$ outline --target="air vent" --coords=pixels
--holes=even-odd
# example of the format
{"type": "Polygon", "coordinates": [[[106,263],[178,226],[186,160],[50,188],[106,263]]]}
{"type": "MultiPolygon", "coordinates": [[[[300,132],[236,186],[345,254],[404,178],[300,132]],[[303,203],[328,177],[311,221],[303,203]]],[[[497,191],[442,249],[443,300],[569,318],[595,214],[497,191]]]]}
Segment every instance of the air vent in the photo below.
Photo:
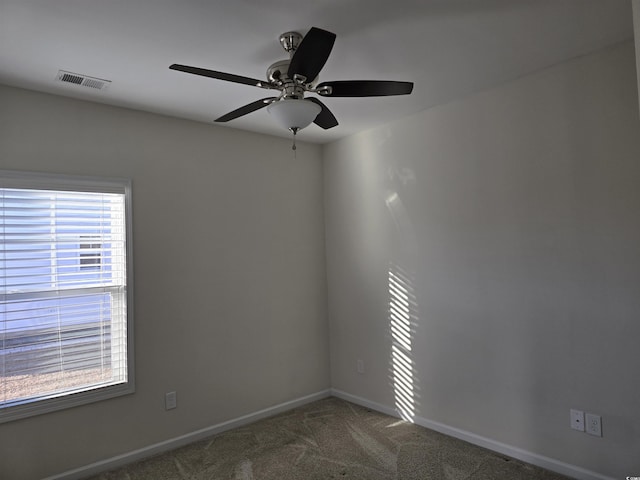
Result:
{"type": "Polygon", "coordinates": [[[61,82],[90,88],[100,90],[105,90],[112,81],[87,76],[85,75],[59,70],[56,80],[61,82]]]}

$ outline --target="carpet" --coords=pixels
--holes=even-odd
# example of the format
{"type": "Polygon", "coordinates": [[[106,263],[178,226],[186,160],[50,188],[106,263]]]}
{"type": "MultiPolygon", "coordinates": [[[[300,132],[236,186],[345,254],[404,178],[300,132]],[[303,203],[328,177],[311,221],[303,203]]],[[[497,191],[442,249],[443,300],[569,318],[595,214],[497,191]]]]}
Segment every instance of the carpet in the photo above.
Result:
{"type": "Polygon", "coordinates": [[[91,478],[90,480],[323,480],[332,479],[359,480],[494,480],[498,479],[519,480],[566,480],[567,477],[512,459],[468,443],[339,399],[331,397],[292,410],[209,438],[163,454],[91,478]]]}

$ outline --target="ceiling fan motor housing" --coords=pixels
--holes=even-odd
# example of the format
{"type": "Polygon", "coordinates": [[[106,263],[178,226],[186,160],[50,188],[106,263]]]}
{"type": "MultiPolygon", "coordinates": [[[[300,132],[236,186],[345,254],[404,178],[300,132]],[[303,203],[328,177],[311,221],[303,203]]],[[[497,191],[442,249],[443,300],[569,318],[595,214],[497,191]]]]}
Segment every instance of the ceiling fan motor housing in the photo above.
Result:
{"type": "Polygon", "coordinates": [[[269,82],[276,84],[282,82],[287,76],[287,71],[291,60],[284,60],[278,61],[274,63],[268,67],[266,75],[269,82]]]}
{"type": "Polygon", "coordinates": [[[304,92],[314,88],[319,78],[317,77],[311,81],[304,80],[300,83],[300,79],[290,78],[287,73],[290,64],[290,60],[281,60],[269,66],[266,73],[266,77],[271,84],[276,85],[283,90],[283,98],[290,98],[294,99],[299,98],[304,98],[304,92]]]}

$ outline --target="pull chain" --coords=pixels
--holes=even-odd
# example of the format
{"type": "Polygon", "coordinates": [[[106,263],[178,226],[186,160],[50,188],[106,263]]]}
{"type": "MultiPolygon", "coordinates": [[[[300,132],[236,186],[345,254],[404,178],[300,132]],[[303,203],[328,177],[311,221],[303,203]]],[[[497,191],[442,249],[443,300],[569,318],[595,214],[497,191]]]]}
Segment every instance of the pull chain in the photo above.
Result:
{"type": "Polygon", "coordinates": [[[299,128],[292,128],[290,129],[292,132],[293,136],[293,140],[292,149],[294,153],[294,160],[297,159],[297,151],[296,140],[296,136],[298,129],[299,128]]]}

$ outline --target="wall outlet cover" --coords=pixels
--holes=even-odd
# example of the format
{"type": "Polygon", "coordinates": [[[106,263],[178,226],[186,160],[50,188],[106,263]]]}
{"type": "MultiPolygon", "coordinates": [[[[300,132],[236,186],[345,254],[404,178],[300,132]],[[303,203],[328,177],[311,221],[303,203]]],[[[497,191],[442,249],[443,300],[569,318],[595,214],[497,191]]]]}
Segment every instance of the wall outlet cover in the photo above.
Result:
{"type": "Polygon", "coordinates": [[[595,414],[587,413],[585,417],[586,432],[591,435],[602,437],[602,432],[601,417],[595,414]]]}
{"type": "Polygon", "coordinates": [[[574,409],[570,409],[570,424],[571,428],[575,430],[584,432],[585,430],[584,412],[574,409]]]}
{"type": "Polygon", "coordinates": [[[177,406],[177,398],[176,393],[174,390],[173,392],[169,392],[165,394],[165,408],[166,410],[175,409],[177,406]]]}

